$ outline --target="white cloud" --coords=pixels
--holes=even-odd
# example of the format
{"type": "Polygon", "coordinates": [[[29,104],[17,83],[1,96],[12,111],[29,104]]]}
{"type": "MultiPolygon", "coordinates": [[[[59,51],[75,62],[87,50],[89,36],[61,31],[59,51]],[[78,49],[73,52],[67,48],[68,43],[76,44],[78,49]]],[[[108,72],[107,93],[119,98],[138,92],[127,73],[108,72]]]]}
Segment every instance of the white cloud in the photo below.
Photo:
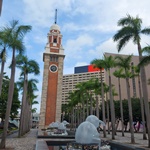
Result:
{"type": "MultiPolygon", "coordinates": [[[[19,22],[25,24],[29,24],[34,28],[25,39],[25,43],[27,48],[27,52],[28,56],[34,58],[39,62],[40,66],[41,74],[38,81],[42,83],[43,69],[43,56],[44,48],[46,44],[47,40],[47,33],[49,32],[50,26],[54,23],[54,19],[55,9],[58,8],[58,25],[60,26],[62,33],[65,38],[63,38],[63,45],[65,52],[64,74],[69,74],[74,72],[74,67],[77,66],[87,64],[95,58],[100,58],[106,52],[117,53],[116,43],[112,42],[112,37],[118,29],[117,22],[121,17],[125,17],[127,13],[135,17],[137,14],[143,21],[143,27],[150,25],[150,19],[149,15],[150,13],[149,4],[150,4],[149,0],[140,1],[138,0],[106,0],[108,1],[100,0],[85,0],[87,1],[79,0],[44,0],[40,1],[36,0],[24,0],[20,1],[16,0],[10,1],[11,0],[6,0],[3,2],[3,6],[1,21],[1,26],[7,23],[13,18],[21,21],[19,22]]],[[[129,42],[120,53],[125,54],[133,53],[137,55],[137,47],[130,42],[129,42]]],[[[141,44],[143,48],[147,43],[149,43],[150,36],[142,36],[141,44]]],[[[38,84],[39,90],[40,88],[39,94],[38,101],[40,101],[41,95],[41,88],[42,84],[38,84]]],[[[16,81],[19,76],[18,71],[16,75],[16,81]]],[[[10,69],[5,70],[10,74],[10,69]]]]}
{"type": "Polygon", "coordinates": [[[85,34],[86,35],[79,35],[79,37],[73,40],[74,39],[71,39],[67,40],[66,45],[63,47],[65,47],[66,59],[72,58],[70,59],[76,58],[76,59],[78,58],[79,59],[84,56],[80,55],[84,47],[92,46],[93,44],[93,40],[89,35],[85,34]]]}
{"type": "Polygon", "coordinates": [[[77,62],[75,65],[75,67],[88,65],[88,63],[86,62],[77,62]]]}

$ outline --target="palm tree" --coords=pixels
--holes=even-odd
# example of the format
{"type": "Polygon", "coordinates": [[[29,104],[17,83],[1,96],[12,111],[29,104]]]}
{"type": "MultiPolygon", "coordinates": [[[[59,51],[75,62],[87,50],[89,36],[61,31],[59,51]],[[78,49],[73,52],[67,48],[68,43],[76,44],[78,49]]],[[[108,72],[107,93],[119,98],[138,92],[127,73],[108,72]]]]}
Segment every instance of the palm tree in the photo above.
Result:
{"type": "Polygon", "coordinates": [[[65,111],[67,110],[69,112],[66,112],[71,114],[71,116],[68,116],[72,119],[71,120],[70,122],[71,122],[73,129],[75,124],[75,129],[77,124],[78,126],[79,124],[79,112],[78,108],[80,108],[76,105],[78,105],[78,100],[76,95],[76,91],[72,91],[74,92],[70,92],[68,97],[69,103],[67,105],[67,109],[65,111]],[[76,113],[77,111],[77,118],[76,116],[75,112],[76,113]]]}
{"type": "Polygon", "coordinates": [[[29,60],[27,56],[18,55],[16,58],[16,64],[18,65],[16,65],[21,71],[21,76],[23,76],[24,83],[23,88],[23,94],[22,101],[21,112],[19,128],[19,137],[26,133],[27,131],[28,133],[29,128],[26,128],[25,123],[26,125],[26,117],[25,117],[29,110],[30,112],[31,110],[30,105],[30,101],[27,101],[27,95],[29,95],[29,92],[32,92],[31,89],[28,91],[28,75],[30,74],[39,75],[40,71],[39,70],[39,66],[37,62],[33,60],[29,60]]]}
{"type": "Polygon", "coordinates": [[[78,83],[75,87],[77,89],[76,92],[77,99],[79,99],[79,101],[82,105],[82,121],[86,120],[85,119],[85,90],[86,82],[80,82],[82,83],[78,83]]]}
{"type": "Polygon", "coordinates": [[[104,54],[104,64],[105,68],[108,73],[109,79],[109,91],[110,105],[111,115],[112,129],[112,139],[115,139],[115,135],[116,131],[115,126],[115,112],[113,98],[112,88],[111,75],[111,68],[115,67],[115,61],[113,57],[111,56],[106,57],[104,54]]]}
{"type": "Polygon", "coordinates": [[[116,70],[113,74],[114,76],[118,78],[118,82],[119,92],[120,106],[121,122],[122,122],[122,136],[124,136],[124,126],[123,113],[123,107],[122,103],[121,90],[120,78],[122,77],[122,73],[123,69],[122,68],[118,70],[116,70]]]}
{"type": "Polygon", "coordinates": [[[131,135],[131,143],[135,143],[134,135],[133,124],[132,126],[133,121],[132,108],[131,100],[130,89],[129,78],[131,75],[130,71],[129,73],[131,60],[132,59],[132,55],[130,55],[126,57],[118,56],[116,56],[116,62],[117,66],[118,66],[124,69],[124,73],[126,81],[127,94],[128,100],[129,116],[130,129],[131,135]]]}
{"type": "Polygon", "coordinates": [[[139,64],[139,66],[146,65],[148,65],[150,62],[150,46],[149,45],[145,47],[142,49],[143,54],[144,52],[145,54],[142,58],[139,64]]]}
{"type": "Polygon", "coordinates": [[[150,62],[150,46],[149,45],[145,47],[142,49],[142,52],[146,54],[147,55],[144,55],[139,64],[137,68],[136,67],[136,72],[138,76],[139,89],[140,97],[141,108],[142,116],[142,121],[144,125],[143,126],[143,139],[147,139],[146,134],[145,126],[144,122],[145,122],[144,112],[143,103],[141,89],[140,77],[139,73],[140,71],[139,66],[145,65],[143,66],[145,66],[149,64],[150,62]]]}
{"type": "MultiPolygon", "coordinates": [[[[114,35],[113,40],[118,42],[117,48],[119,52],[130,40],[133,40],[133,42],[136,46],[137,45],[139,56],[139,63],[142,59],[142,50],[141,45],[140,43],[141,39],[140,35],[142,34],[149,35],[150,33],[150,28],[146,28],[142,29],[142,20],[137,16],[136,18],[132,17],[129,15],[125,16],[127,17],[121,18],[118,22],[118,26],[119,26],[123,27],[114,35]]],[[[140,69],[141,76],[142,86],[144,101],[145,110],[146,114],[146,118],[148,127],[148,146],[150,149],[150,125],[149,127],[150,121],[150,113],[148,101],[148,95],[147,86],[145,70],[144,66],[141,66],[140,69]]]]}
{"type": "Polygon", "coordinates": [[[110,121],[110,117],[109,104],[108,94],[109,90],[109,86],[105,84],[104,85],[104,91],[106,94],[106,105],[107,115],[108,129],[108,134],[110,134],[110,127],[109,123],[110,121]]]}
{"type": "Polygon", "coordinates": [[[6,51],[7,50],[3,49],[0,54],[0,57],[1,61],[0,59],[1,63],[1,67],[0,80],[0,96],[1,94],[3,81],[4,68],[6,59],[6,51]]]}
{"type": "Polygon", "coordinates": [[[140,102],[141,110],[141,114],[143,125],[143,139],[146,140],[147,138],[146,134],[145,121],[144,108],[143,100],[142,96],[141,87],[140,74],[140,69],[137,65],[136,67],[134,67],[135,72],[135,76],[139,78],[138,79],[139,93],[140,102]]]}
{"type": "MultiPolygon", "coordinates": [[[[95,60],[91,61],[91,64],[95,65],[93,66],[100,69],[100,78],[101,86],[101,90],[100,94],[101,92],[102,104],[102,108],[103,122],[106,123],[105,111],[105,107],[104,92],[103,81],[103,77],[102,72],[104,68],[104,63],[103,59],[93,59],[95,60]]],[[[103,130],[104,137],[106,137],[106,128],[104,125],[103,130]]]]}
{"type": "Polygon", "coordinates": [[[98,78],[95,78],[94,81],[94,91],[96,99],[96,115],[99,119],[99,97],[97,97],[101,94],[99,93],[100,89],[100,83],[98,78]]]}
{"type": "Polygon", "coordinates": [[[13,20],[10,27],[9,26],[6,28],[11,29],[13,29],[11,35],[7,38],[9,38],[9,45],[12,49],[12,61],[11,74],[9,86],[8,96],[8,100],[6,112],[5,119],[4,127],[3,131],[2,138],[0,146],[0,148],[5,148],[6,137],[7,133],[9,118],[10,113],[11,109],[12,102],[14,89],[15,70],[16,64],[16,58],[15,54],[16,52],[23,53],[25,48],[23,44],[23,39],[26,33],[31,30],[31,26],[20,25],[19,27],[18,23],[20,22],[13,20]]]}
{"type": "Polygon", "coordinates": [[[27,127],[27,131],[30,130],[31,126],[32,128],[32,108],[33,110],[32,106],[39,103],[37,102],[39,101],[34,100],[39,96],[34,94],[36,90],[37,92],[38,90],[37,86],[38,80],[34,79],[29,79],[28,82],[27,97],[28,104],[27,102],[28,105],[29,103],[28,119],[27,127]]]}
{"type": "Polygon", "coordinates": [[[2,85],[3,79],[2,81],[3,77],[4,70],[6,59],[7,53],[6,49],[9,48],[9,38],[8,38],[12,32],[14,28],[14,25],[11,29],[9,28],[3,27],[0,32],[0,45],[2,48],[2,50],[0,52],[1,68],[0,79],[0,94],[1,96],[2,85]]]}

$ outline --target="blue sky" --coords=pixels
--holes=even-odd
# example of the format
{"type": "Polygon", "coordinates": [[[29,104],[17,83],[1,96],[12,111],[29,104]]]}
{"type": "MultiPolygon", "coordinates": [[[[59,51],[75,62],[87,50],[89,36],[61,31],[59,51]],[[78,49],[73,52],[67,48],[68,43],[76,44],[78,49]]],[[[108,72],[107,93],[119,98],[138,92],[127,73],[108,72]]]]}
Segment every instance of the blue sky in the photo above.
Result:
{"type": "MultiPolygon", "coordinates": [[[[100,0],[36,0],[3,0],[3,4],[2,13],[0,19],[0,26],[4,26],[14,19],[19,20],[20,24],[28,25],[32,25],[32,31],[26,35],[24,40],[26,48],[26,54],[30,59],[34,59],[39,63],[40,67],[40,75],[36,77],[39,81],[38,87],[39,91],[37,92],[38,96],[37,100],[40,104],[41,96],[42,85],[43,71],[43,55],[44,49],[46,45],[47,39],[47,34],[51,26],[54,22],[54,16],[56,7],[58,9],[57,22],[61,29],[61,32],[63,36],[63,46],[65,50],[64,70],[64,74],[73,74],[75,66],[80,66],[89,64],[93,59],[98,58],[102,58],[103,53],[108,52],[117,53],[116,45],[117,44],[113,42],[112,38],[118,29],[117,22],[120,18],[124,17],[129,14],[135,17],[137,14],[143,21],[143,27],[150,26],[150,16],[149,18],[150,10],[149,8],[150,2],[149,0],[140,1],[142,0],[106,0],[108,1],[100,0]]],[[[130,43],[119,53],[124,54],[133,54],[137,55],[137,47],[131,43],[130,43]]],[[[142,36],[142,47],[149,43],[150,37],[146,36],[142,36]]],[[[11,56],[11,51],[9,51],[7,64],[10,64],[11,56]]],[[[19,77],[19,70],[17,70],[16,75],[16,82],[19,77]]],[[[38,113],[40,110],[40,105],[36,105],[37,109],[38,113]]],[[[6,68],[5,70],[10,76],[10,70],[6,68]]],[[[31,74],[29,77],[33,77],[31,74]]]]}

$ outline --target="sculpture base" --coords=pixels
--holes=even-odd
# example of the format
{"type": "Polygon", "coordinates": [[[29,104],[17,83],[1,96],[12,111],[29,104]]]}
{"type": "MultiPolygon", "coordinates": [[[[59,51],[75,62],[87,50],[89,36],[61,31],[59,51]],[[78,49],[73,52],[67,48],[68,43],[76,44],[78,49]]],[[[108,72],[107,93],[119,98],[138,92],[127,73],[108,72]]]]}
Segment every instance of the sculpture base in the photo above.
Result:
{"type": "Polygon", "coordinates": [[[74,142],[72,143],[68,143],[67,146],[67,150],[99,150],[99,144],[97,143],[86,144],[82,144],[74,142]]]}

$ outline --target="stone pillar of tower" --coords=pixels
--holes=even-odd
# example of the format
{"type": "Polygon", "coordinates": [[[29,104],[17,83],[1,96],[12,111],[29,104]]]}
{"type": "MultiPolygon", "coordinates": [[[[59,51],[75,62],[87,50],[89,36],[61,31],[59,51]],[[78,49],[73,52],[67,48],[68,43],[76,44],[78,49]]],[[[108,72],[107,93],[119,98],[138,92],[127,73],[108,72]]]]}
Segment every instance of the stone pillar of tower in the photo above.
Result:
{"type": "Polygon", "coordinates": [[[41,100],[40,117],[39,128],[44,129],[51,123],[57,121],[61,121],[61,110],[62,92],[62,88],[63,68],[63,63],[65,55],[64,54],[64,50],[62,46],[62,36],[60,32],[60,28],[57,24],[53,24],[50,29],[50,31],[48,34],[48,43],[46,44],[45,51],[43,54],[44,68],[43,75],[42,94],[41,100]]]}

